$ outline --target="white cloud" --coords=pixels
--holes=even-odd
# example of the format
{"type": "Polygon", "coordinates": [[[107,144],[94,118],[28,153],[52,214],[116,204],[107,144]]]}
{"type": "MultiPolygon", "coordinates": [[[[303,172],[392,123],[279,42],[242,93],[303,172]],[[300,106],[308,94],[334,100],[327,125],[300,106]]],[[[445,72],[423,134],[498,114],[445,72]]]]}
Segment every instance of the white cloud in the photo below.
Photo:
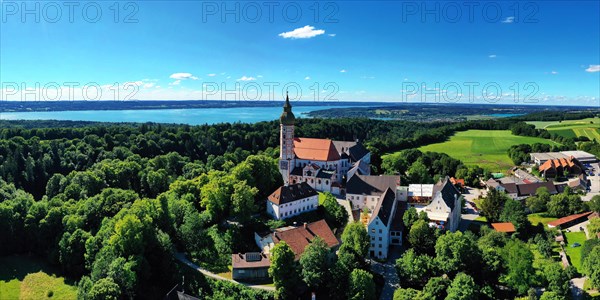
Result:
{"type": "Polygon", "coordinates": [[[514,16],[509,16],[511,17],[508,17],[502,21],[500,22],[505,23],[513,23],[515,18],[514,16]]]}
{"type": "Polygon", "coordinates": [[[260,75],[257,75],[257,78],[262,78],[264,76],[260,75]]]}
{"type": "Polygon", "coordinates": [[[491,58],[495,58],[498,56],[494,54],[492,54],[487,57],[491,58]]]}
{"type": "Polygon", "coordinates": [[[170,78],[178,80],[187,79],[197,80],[199,78],[194,76],[190,73],[175,73],[171,75],[170,78]]]}
{"type": "Polygon", "coordinates": [[[240,81],[253,81],[257,79],[253,77],[242,76],[242,77],[237,80],[240,81]]]}
{"type": "Polygon", "coordinates": [[[179,85],[181,82],[181,80],[175,80],[175,81],[169,84],[170,85],[179,85]]]}
{"type": "Polygon", "coordinates": [[[209,73],[211,74],[207,74],[207,76],[212,77],[216,76],[216,74],[214,73],[209,73]]]}
{"type": "Polygon", "coordinates": [[[308,76],[307,76],[303,79],[308,80],[312,79],[308,76]]]}
{"type": "Polygon", "coordinates": [[[225,77],[228,79],[229,79],[232,77],[230,76],[225,77]]]}
{"type": "Polygon", "coordinates": [[[306,25],[306,26],[292,30],[292,31],[280,33],[279,36],[283,37],[284,38],[299,39],[304,38],[311,38],[325,33],[325,31],[320,29],[316,29],[312,26],[306,25]]]}
{"type": "Polygon", "coordinates": [[[550,74],[555,75],[559,73],[556,71],[551,71],[550,74]]]}
{"type": "Polygon", "coordinates": [[[335,35],[337,34],[328,34],[328,36],[333,37],[337,36],[335,35]]]}
{"type": "Polygon", "coordinates": [[[589,67],[584,71],[589,72],[600,72],[600,65],[589,65],[589,67]]]}
{"type": "Polygon", "coordinates": [[[344,69],[343,69],[339,71],[341,72],[339,73],[345,73],[348,71],[344,69]]]}
{"type": "Polygon", "coordinates": [[[156,84],[152,82],[148,83],[147,83],[142,86],[145,88],[151,88],[156,84]]]}

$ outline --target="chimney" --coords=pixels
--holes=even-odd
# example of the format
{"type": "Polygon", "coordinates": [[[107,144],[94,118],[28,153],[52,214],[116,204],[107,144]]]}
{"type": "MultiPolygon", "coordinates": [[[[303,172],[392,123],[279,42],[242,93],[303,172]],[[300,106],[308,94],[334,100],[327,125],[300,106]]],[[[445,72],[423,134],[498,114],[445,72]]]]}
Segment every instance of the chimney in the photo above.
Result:
{"type": "Polygon", "coordinates": [[[304,229],[307,229],[307,224],[305,221],[303,224],[304,229]]]}

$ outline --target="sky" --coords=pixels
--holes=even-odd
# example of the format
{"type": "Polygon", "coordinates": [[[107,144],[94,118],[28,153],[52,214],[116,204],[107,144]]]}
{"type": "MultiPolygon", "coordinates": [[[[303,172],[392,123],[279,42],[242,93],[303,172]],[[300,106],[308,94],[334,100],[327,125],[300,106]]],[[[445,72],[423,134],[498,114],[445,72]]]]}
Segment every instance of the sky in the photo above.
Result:
{"type": "Polygon", "coordinates": [[[141,1],[137,2],[91,1],[78,2],[0,1],[0,66],[1,98],[11,100],[281,100],[287,90],[292,101],[339,101],[426,102],[571,105],[600,106],[600,1],[474,1],[468,2],[402,1],[287,2],[261,1],[141,1]]]}

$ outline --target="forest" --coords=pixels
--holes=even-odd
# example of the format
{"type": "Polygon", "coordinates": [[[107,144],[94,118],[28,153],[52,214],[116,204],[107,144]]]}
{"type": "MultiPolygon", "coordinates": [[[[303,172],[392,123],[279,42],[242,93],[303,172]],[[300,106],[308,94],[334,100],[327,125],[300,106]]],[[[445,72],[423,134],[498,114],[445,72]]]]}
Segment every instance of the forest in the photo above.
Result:
{"type": "MultiPolygon", "coordinates": [[[[207,299],[244,298],[269,299],[272,294],[207,279],[174,262],[174,252],[184,252],[204,267],[218,271],[229,265],[230,253],[251,251],[253,230],[277,225],[262,221],[259,213],[268,194],[282,183],[277,168],[279,126],[277,122],[221,124],[196,126],[155,124],[117,124],[53,121],[0,121],[0,249],[0,255],[32,253],[59,267],[68,277],[77,279],[80,299],[154,298],[170,289],[186,275],[186,290],[197,292],[207,299]],[[230,226],[232,221],[242,226],[230,226]]],[[[541,136],[548,133],[510,120],[485,120],[454,123],[441,122],[425,123],[360,119],[298,119],[296,134],[300,136],[363,141],[373,154],[373,170],[374,174],[414,169],[412,182],[431,182],[442,174],[463,176],[474,180],[481,170],[462,167],[460,162],[444,155],[407,150],[405,161],[382,162],[381,154],[446,140],[453,132],[471,129],[512,129],[516,134],[541,136]]]]}

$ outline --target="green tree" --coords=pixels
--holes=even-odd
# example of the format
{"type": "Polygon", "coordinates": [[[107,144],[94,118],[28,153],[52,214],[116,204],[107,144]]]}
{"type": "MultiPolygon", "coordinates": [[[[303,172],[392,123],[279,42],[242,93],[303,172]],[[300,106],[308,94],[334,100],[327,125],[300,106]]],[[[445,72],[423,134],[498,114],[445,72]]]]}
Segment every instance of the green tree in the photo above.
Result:
{"type": "Polygon", "coordinates": [[[544,274],[548,283],[548,290],[556,293],[559,295],[566,297],[570,291],[569,288],[570,285],[569,280],[570,279],[562,267],[557,263],[552,263],[546,265],[544,269],[544,274]]]}
{"type": "Polygon", "coordinates": [[[375,284],[373,280],[373,276],[368,272],[361,269],[356,269],[351,272],[349,279],[349,284],[348,299],[355,300],[372,300],[376,299],[375,284]]]}
{"type": "Polygon", "coordinates": [[[541,296],[539,299],[542,300],[562,300],[566,299],[565,296],[562,296],[555,292],[551,291],[545,291],[541,296]]]}
{"type": "Polygon", "coordinates": [[[86,232],[81,229],[76,229],[72,234],[68,232],[64,233],[59,243],[59,261],[67,273],[76,276],[81,276],[85,270],[85,260],[84,256],[85,252],[85,242],[92,236],[87,232],[86,232]]]}
{"type": "Polygon", "coordinates": [[[591,219],[587,227],[588,233],[588,237],[591,239],[597,237],[598,233],[600,233],[600,218],[595,218],[591,219]]]}
{"type": "Polygon", "coordinates": [[[456,232],[447,232],[439,237],[435,245],[435,250],[436,256],[435,261],[438,267],[443,271],[447,273],[452,273],[464,270],[477,270],[479,265],[481,255],[478,250],[475,238],[471,233],[463,233],[458,231],[456,232]]]}
{"type": "Polygon", "coordinates": [[[429,171],[424,163],[420,160],[415,161],[407,171],[407,178],[409,183],[422,184],[433,183],[433,178],[430,176],[429,171]]]}
{"type": "Polygon", "coordinates": [[[444,299],[451,300],[461,300],[478,299],[478,289],[472,277],[462,272],[458,273],[450,285],[447,291],[447,297],[444,299]]]}
{"type": "Polygon", "coordinates": [[[370,242],[369,236],[363,224],[359,222],[352,222],[346,226],[343,232],[341,237],[342,241],[342,245],[340,250],[344,249],[352,252],[357,255],[358,258],[362,260],[367,257],[369,248],[370,242]]]}
{"type": "Polygon", "coordinates": [[[400,288],[396,290],[395,290],[393,298],[393,300],[410,300],[419,299],[421,292],[415,289],[411,288],[400,288]]]}
{"type": "Polygon", "coordinates": [[[443,276],[444,277],[433,277],[429,279],[429,280],[423,288],[422,293],[421,299],[425,300],[425,299],[429,300],[442,299],[446,298],[447,294],[447,290],[451,282],[447,277],[443,276]]]}
{"type": "Polygon", "coordinates": [[[437,230],[429,225],[425,220],[419,220],[414,223],[409,232],[408,239],[411,245],[416,251],[416,252],[421,254],[425,253],[432,254],[434,250],[434,246],[436,241],[437,235],[437,230]]]}
{"type": "Polygon", "coordinates": [[[328,224],[332,227],[337,228],[341,228],[347,223],[348,219],[348,213],[345,208],[340,205],[337,201],[335,197],[330,193],[325,193],[325,198],[322,205],[324,209],[325,214],[325,218],[328,224]]]}
{"type": "Polygon", "coordinates": [[[314,290],[320,287],[320,286],[327,277],[327,270],[329,269],[328,262],[328,254],[329,252],[328,247],[324,240],[317,236],[309,245],[307,245],[300,259],[301,273],[302,280],[306,283],[308,287],[314,290]]]}
{"type": "Polygon", "coordinates": [[[508,198],[504,193],[499,191],[495,189],[490,189],[487,194],[487,197],[482,200],[480,204],[481,212],[487,219],[489,222],[493,223],[498,222],[504,204],[508,198]]]}
{"type": "Polygon", "coordinates": [[[119,299],[121,295],[120,288],[114,281],[112,278],[108,277],[107,278],[103,278],[95,282],[89,291],[86,298],[90,300],[115,300],[119,299]]]}
{"type": "Polygon", "coordinates": [[[522,230],[526,229],[529,223],[528,219],[526,215],[523,207],[520,202],[508,198],[505,202],[504,206],[500,215],[500,221],[513,223],[517,232],[521,232],[522,230]]]}
{"type": "Polygon", "coordinates": [[[406,210],[403,216],[403,222],[405,226],[405,227],[409,231],[412,226],[419,218],[419,216],[416,209],[414,207],[410,207],[410,208],[406,210]]]}
{"type": "Polygon", "coordinates": [[[519,240],[510,240],[503,249],[503,255],[507,268],[508,272],[503,280],[505,281],[507,285],[517,291],[519,295],[525,294],[530,286],[535,274],[532,264],[534,259],[533,255],[525,243],[524,243],[519,240]]]}
{"type": "Polygon", "coordinates": [[[257,208],[254,202],[254,198],[258,191],[256,188],[247,185],[246,181],[241,181],[234,184],[233,189],[233,193],[231,196],[231,214],[237,218],[241,223],[247,223],[251,219],[252,215],[256,212],[257,208]]]}
{"type": "Polygon", "coordinates": [[[268,271],[270,277],[272,277],[276,290],[276,296],[280,299],[286,299],[293,296],[297,281],[296,267],[294,259],[295,259],[295,255],[291,248],[284,240],[275,245],[271,251],[271,264],[268,271]]]}
{"type": "Polygon", "coordinates": [[[543,187],[536,189],[536,195],[528,198],[526,200],[526,205],[532,213],[540,212],[548,210],[547,209],[547,204],[550,200],[551,198],[550,193],[549,193],[547,188],[543,187]]]}
{"type": "Polygon", "coordinates": [[[414,249],[409,249],[400,258],[396,260],[396,269],[401,282],[406,283],[406,286],[411,287],[420,287],[427,281],[432,274],[434,264],[430,256],[417,254],[414,249]]]}
{"type": "Polygon", "coordinates": [[[592,198],[588,203],[590,210],[596,212],[596,213],[600,213],[600,195],[597,195],[593,197],[592,198]]]}
{"type": "Polygon", "coordinates": [[[600,268],[597,266],[600,266],[600,246],[595,246],[592,250],[586,257],[582,264],[583,273],[588,276],[591,284],[595,288],[600,288],[600,268]]]}

